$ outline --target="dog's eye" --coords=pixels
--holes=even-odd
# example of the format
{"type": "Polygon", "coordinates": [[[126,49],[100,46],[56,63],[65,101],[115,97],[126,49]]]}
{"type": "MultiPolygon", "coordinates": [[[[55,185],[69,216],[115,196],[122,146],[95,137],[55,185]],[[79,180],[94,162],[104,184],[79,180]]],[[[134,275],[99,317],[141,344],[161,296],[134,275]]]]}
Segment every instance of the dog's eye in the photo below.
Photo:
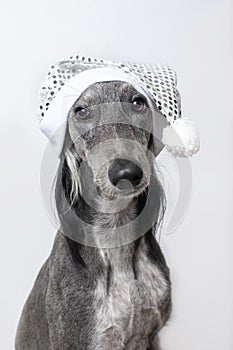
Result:
{"type": "Polygon", "coordinates": [[[89,112],[86,108],[79,106],[81,107],[76,107],[74,111],[75,113],[79,118],[83,120],[88,118],[89,114],[89,112]]]}
{"type": "Polygon", "coordinates": [[[145,107],[146,106],[146,102],[144,98],[140,96],[138,97],[133,98],[132,103],[132,109],[137,112],[141,112],[145,107]]]}

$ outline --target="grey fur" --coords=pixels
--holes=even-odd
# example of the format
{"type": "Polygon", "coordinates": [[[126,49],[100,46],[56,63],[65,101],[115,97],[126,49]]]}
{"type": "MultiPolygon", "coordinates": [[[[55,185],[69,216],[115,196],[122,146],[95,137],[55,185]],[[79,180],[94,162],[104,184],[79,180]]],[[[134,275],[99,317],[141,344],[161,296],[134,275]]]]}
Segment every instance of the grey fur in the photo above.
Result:
{"type": "MultiPolygon", "coordinates": [[[[69,150],[64,146],[64,157],[70,170],[72,184],[70,194],[71,202],[84,191],[81,184],[84,180],[77,172],[75,160],[83,160],[92,170],[91,186],[86,186],[92,196],[93,183],[99,186],[102,197],[109,200],[118,199],[114,205],[120,207],[124,201],[130,199],[130,205],[116,215],[108,212],[109,208],[94,196],[94,200],[98,210],[107,213],[100,216],[95,213],[88,218],[95,223],[88,233],[95,241],[96,246],[89,246],[77,243],[81,257],[86,267],[74,260],[65,232],[58,231],[50,256],[42,267],[22,312],[16,335],[16,350],[106,350],[110,349],[129,350],[161,350],[158,335],[159,330],[166,324],[171,312],[171,286],[168,267],[157,242],[151,230],[127,244],[103,249],[102,244],[111,238],[102,233],[101,227],[110,227],[114,236],[114,228],[130,221],[137,215],[137,198],[149,185],[150,173],[154,171],[153,165],[144,169],[144,176],[140,186],[124,196],[108,182],[108,169],[111,163],[109,159],[114,156],[123,158],[130,155],[133,160],[138,159],[143,165],[145,150],[149,141],[149,135],[129,125],[118,128],[114,125],[100,127],[94,135],[79,136],[85,122],[76,119],[75,108],[84,104],[95,112],[95,119],[92,118],[88,128],[95,127],[100,117],[118,113],[120,118],[122,114],[132,118],[122,106],[122,99],[127,102],[137,92],[130,84],[119,82],[95,83],[85,91],[71,109],[68,120],[67,139],[72,141],[73,147],[69,150]],[[105,142],[108,134],[116,141],[111,148],[108,144],[102,153],[98,151],[93,158],[90,153],[94,142],[105,142]],[[133,140],[140,141],[140,145],[125,152],[121,136],[133,140]],[[99,161],[106,165],[96,172],[99,161]],[[117,102],[116,106],[104,105],[109,102],[117,102]]],[[[137,231],[137,227],[131,225],[129,234],[133,237],[137,231]]],[[[151,117],[149,108],[147,114],[149,122],[151,117]]]]}

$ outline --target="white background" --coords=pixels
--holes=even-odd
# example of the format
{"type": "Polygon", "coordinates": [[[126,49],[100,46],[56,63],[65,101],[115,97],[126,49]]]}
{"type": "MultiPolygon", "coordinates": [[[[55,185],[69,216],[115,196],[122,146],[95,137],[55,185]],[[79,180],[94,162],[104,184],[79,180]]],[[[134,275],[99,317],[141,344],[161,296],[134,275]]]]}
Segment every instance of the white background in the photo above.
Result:
{"type": "Polygon", "coordinates": [[[232,189],[232,134],[233,128],[232,109],[232,61],[233,55],[232,38],[233,4],[227,0],[162,0],[74,1],[43,0],[37,1],[7,1],[2,5],[0,17],[1,55],[1,127],[0,131],[1,167],[0,175],[1,203],[1,242],[0,246],[1,288],[0,311],[0,349],[13,349],[15,331],[21,310],[41,266],[51,249],[55,231],[44,210],[40,195],[40,164],[47,140],[39,131],[35,113],[37,106],[39,88],[51,64],[61,58],[76,54],[112,59],[147,62],[167,62],[177,71],[179,87],[181,92],[183,114],[193,119],[199,127],[201,138],[201,152],[193,158],[194,190],[188,213],[179,228],[171,235],[163,237],[162,246],[172,272],[174,309],[172,318],[162,333],[162,343],[165,350],[233,350],[233,289],[232,274],[233,270],[232,189]]]}

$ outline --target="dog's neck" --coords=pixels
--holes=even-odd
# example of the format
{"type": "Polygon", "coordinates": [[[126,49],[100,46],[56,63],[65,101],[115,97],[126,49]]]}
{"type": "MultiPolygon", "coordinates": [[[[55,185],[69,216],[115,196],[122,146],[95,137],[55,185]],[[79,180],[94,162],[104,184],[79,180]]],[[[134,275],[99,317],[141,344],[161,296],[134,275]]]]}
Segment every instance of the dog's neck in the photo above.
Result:
{"type": "MultiPolygon", "coordinates": [[[[157,264],[165,264],[164,259],[158,244],[154,237],[153,228],[150,228],[148,231],[126,244],[119,246],[104,248],[97,245],[94,247],[79,243],[66,237],[70,250],[71,254],[76,266],[80,269],[83,265],[87,268],[85,273],[90,277],[91,274],[91,280],[97,280],[99,275],[107,275],[107,289],[110,281],[121,280],[121,278],[133,279],[137,279],[137,270],[138,260],[142,258],[142,254],[146,254],[151,261],[157,264]]],[[[103,219],[101,215],[91,216],[93,211],[80,196],[78,208],[75,209],[79,211],[79,215],[83,214],[86,218],[89,217],[92,221],[92,229],[89,233],[86,229],[85,234],[101,234],[101,228],[98,228],[97,224],[102,223],[103,225],[103,219]]],[[[134,204],[134,210],[140,212],[142,210],[145,199],[145,195],[141,195],[134,204]]],[[[137,234],[137,225],[132,230],[132,234],[137,234]]],[[[131,214],[126,212],[125,214],[125,218],[131,214]]],[[[104,223],[108,224],[107,218],[104,223]]]]}
{"type": "Polygon", "coordinates": [[[83,237],[92,237],[93,246],[81,243],[79,239],[73,239],[67,238],[71,253],[73,257],[78,264],[82,263],[88,266],[92,270],[99,266],[99,259],[101,260],[100,264],[104,264],[106,267],[111,266],[125,266],[131,266],[131,271],[133,271],[134,260],[136,251],[140,244],[143,233],[138,235],[137,225],[133,223],[135,218],[140,214],[144,207],[147,198],[146,191],[136,198],[131,200],[128,206],[118,214],[104,213],[103,209],[100,205],[97,211],[85,201],[80,194],[74,205],[74,210],[75,214],[80,220],[81,227],[78,228],[79,234],[82,229],[83,231],[83,237]],[[119,244],[121,243],[120,235],[114,242],[114,237],[125,233],[120,230],[126,226],[127,226],[127,232],[128,240],[123,240],[123,244],[119,244]]]}
{"type": "Polygon", "coordinates": [[[119,248],[126,245],[130,245],[128,244],[141,236],[138,231],[137,222],[137,218],[140,214],[146,204],[147,196],[145,191],[136,197],[129,200],[127,205],[122,210],[115,210],[115,212],[111,212],[112,206],[111,208],[106,206],[106,201],[103,206],[100,200],[94,208],[88,205],[88,204],[80,194],[75,206],[75,213],[81,220],[82,229],[90,242],[90,236],[93,239],[94,246],[107,248],[118,247],[119,251],[124,250],[119,248]]]}

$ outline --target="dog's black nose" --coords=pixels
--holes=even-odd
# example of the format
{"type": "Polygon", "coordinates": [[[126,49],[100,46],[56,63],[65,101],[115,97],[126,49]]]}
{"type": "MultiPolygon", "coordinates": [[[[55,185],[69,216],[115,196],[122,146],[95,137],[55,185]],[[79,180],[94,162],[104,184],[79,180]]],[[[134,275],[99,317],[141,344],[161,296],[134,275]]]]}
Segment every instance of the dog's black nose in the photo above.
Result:
{"type": "MultiPolygon", "coordinates": [[[[130,181],[133,186],[135,187],[140,183],[143,176],[143,173],[140,167],[133,162],[126,159],[115,159],[111,166],[110,166],[108,174],[111,182],[115,187],[122,180],[126,180],[130,181]]],[[[118,188],[122,189],[120,186],[118,188]]]]}

